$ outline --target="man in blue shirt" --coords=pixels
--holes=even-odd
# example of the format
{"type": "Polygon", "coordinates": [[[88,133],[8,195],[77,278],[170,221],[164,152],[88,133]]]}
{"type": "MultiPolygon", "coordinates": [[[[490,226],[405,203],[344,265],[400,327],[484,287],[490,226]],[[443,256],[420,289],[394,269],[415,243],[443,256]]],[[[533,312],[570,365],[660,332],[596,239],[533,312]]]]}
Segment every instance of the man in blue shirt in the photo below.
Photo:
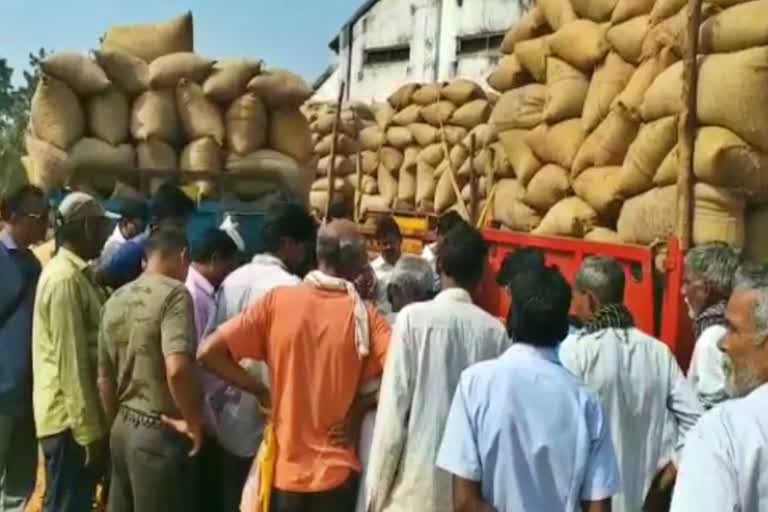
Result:
{"type": "Polygon", "coordinates": [[[619,474],[607,422],[598,398],[559,364],[555,348],[568,332],[568,314],[571,297],[570,287],[556,269],[545,268],[516,277],[512,284],[514,302],[508,328],[516,343],[498,359],[477,364],[464,371],[455,394],[435,465],[453,475],[455,510],[471,510],[483,512],[572,512],[580,508],[585,512],[610,512],[611,496],[619,492],[619,474]]]}
{"type": "Polygon", "coordinates": [[[0,393],[0,512],[23,512],[35,486],[37,458],[37,442],[32,407],[32,374],[31,363],[32,317],[36,286],[41,270],[40,264],[28,247],[44,239],[48,217],[48,205],[43,191],[36,187],[27,185],[4,199],[2,207],[2,216],[7,224],[0,234],[0,265],[3,283],[0,287],[0,393]]]}
{"type": "Polygon", "coordinates": [[[150,207],[151,216],[149,233],[145,233],[123,243],[111,258],[103,263],[97,271],[97,279],[101,284],[116,289],[134,280],[142,273],[145,249],[150,233],[160,228],[179,229],[185,229],[188,219],[194,211],[195,203],[177,187],[167,183],[159,188],[152,199],[150,207]]]}

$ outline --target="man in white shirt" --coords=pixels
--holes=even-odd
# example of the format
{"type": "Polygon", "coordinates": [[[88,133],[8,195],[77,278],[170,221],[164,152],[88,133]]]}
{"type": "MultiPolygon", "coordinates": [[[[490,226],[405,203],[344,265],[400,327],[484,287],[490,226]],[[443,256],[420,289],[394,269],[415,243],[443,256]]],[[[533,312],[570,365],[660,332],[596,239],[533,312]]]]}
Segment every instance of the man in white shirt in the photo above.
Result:
{"type": "MultiPolygon", "coordinates": [[[[238,512],[242,490],[255,455],[261,442],[265,418],[257,398],[227,384],[206,372],[204,381],[206,422],[210,437],[203,453],[204,480],[210,483],[202,491],[203,509],[225,512],[238,512]]],[[[296,204],[285,204],[272,209],[266,217],[262,235],[265,251],[255,256],[252,261],[231,273],[223,282],[217,297],[215,310],[205,331],[212,332],[220,325],[244,311],[274,288],[301,284],[300,273],[305,270],[314,247],[316,224],[304,207],[296,204]]],[[[269,378],[266,369],[261,363],[253,363],[248,367],[266,382],[269,378]]]]}
{"type": "Polygon", "coordinates": [[[381,252],[380,256],[370,264],[376,276],[377,284],[377,293],[376,302],[382,312],[386,315],[392,312],[392,307],[387,296],[387,290],[389,282],[395,267],[402,254],[402,235],[399,226],[393,217],[389,216],[383,218],[378,222],[376,230],[376,239],[381,252]]]}
{"type": "Polygon", "coordinates": [[[686,254],[683,293],[693,324],[696,341],[688,374],[688,378],[703,406],[708,409],[727,399],[725,376],[723,369],[725,359],[718,347],[718,342],[726,334],[725,317],[726,303],[732,291],[732,281],[738,266],[738,255],[731,247],[723,243],[711,243],[693,248],[686,254]]]}
{"type": "Polygon", "coordinates": [[[481,283],[488,251],[487,245],[479,232],[467,224],[462,223],[449,232],[440,246],[438,257],[443,291],[432,301],[410,305],[399,312],[383,376],[367,480],[367,499],[369,512],[425,512],[453,510],[452,483],[449,475],[435,468],[434,464],[452,398],[462,371],[472,364],[497,357],[511,345],[502,323],[472,303],[471,294],[481,283]]]}
{"type": "Polygon", "coordinates": [[[440,217],[437,223],[436,232],[437,238],[435,242],[425,245],[421,255],[432,267],[434,274],[434,280],[435,292],[440,291],[440,275],[437,269],[437,258],[438,248],[442,240],[451,229],[457,225],[465,222],[458,212],[451,210],[440,217]]]}
{"type": "Polygon", "coordinates": [[[728,303],[726,313],[728,332],[719,344],[725,355],[728,393],[735,398],[722,403],[705,414],[690,433],[684,450],[671,512],[760,512],[768,510],[768,473],[765,462],[768,458],[768,275],[765,268],[741,268],[736,276],[734,291],[728,303]]]}
{"type": "Polygon", "coordinates": [[[568,317],[571,295],[569,286],[557,270],[541,267],[538,272],[516,276],[512,284],[515,300],[509,322],[510,334],[516,341],[500,358],[476,364],[463,372],[451,408],[436,465],[453,475],[453,491],[456,510],[511,512],[575,512],[579,507],[586,512],[610,511],[611,497],[619,491],[619,475],[608,424],[597,395],[582,384],[558,362],[556,347],[568,333],[568,317]]]}
{"type": "Polygon", "coordinates": [[[607,416],[622,478],[623,490],[613,500],[613,510],[619,512],[636,512],[643,509],[645,503],[657,503],[670,488],[674,478],[676,454],[670,445],[681,449],[687,433],[695,424],[703,410],[671,351],[665,344],[635,328],[632,316],[623,303],[626,277],[623,269],[614,259],[603,257],[588,257],[574,280],[572,311],[583,321],[583,332],[568,337],[560,348],[561,363],[600,395],[607,416]],[[652,485],[658,474],[657,485],[652,485]]]}

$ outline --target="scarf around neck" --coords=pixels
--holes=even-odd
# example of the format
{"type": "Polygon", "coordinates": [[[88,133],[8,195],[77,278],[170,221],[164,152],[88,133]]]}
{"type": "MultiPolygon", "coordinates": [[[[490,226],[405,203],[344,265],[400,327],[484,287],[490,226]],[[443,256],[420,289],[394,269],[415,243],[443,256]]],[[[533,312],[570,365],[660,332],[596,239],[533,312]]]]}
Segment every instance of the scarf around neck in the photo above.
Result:
{"type": "Polygon", "coordinates": [[[624,304],[608,304],[600,308],[595,316],[589,321],[584,324],[584,331],[590,334],[602,330],[611,328],[616,329],[628,329],[634,327],[634,321],[631,313],[624,304]]]}
{"type": "Polygon", "coordinates": [[[694,335],[697,340],[706,329],[715,325],[725,325],[726,301],[721,301],[703,310],[694,320],[694,335]]]}

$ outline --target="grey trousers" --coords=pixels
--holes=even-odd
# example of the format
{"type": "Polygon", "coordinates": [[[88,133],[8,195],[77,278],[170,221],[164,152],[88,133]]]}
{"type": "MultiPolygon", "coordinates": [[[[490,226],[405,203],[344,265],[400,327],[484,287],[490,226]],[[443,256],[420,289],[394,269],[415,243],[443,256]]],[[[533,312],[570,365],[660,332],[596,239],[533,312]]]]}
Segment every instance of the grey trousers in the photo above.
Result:
{"type": "Polygon", "coordinates": [[[31,411],[20,416],[0,413],[0,512],[23,512],[35,488],[38,457],[38,447],[33,416],[31,411]]]}
{"type": "Polygon", "coordinates": [[[192,444],[179,434],[168,429],[150,418],[135,412],[121,409],[112,428],[110,441],[112,469],[108,504],[110,512],[195,512],[198,508],[199,489],[198,484],[198,461],[188,455],[192,444]]]}

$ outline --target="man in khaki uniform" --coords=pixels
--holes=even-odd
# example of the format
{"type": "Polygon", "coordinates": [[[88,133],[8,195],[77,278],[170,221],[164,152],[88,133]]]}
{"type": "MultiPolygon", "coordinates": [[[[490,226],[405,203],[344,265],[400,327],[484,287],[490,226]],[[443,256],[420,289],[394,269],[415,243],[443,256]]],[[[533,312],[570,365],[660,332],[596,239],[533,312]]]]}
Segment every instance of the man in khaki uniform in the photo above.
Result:
{"type": "Polygon", "coordinates": [[[195,358],[197,340],[191,298],[183,282],[189,267],[186,236],[182,230],[161,229],[150,236],[146,250],[147,264],[145,272],[136,280],[117,290],[104,307],[99,336],[99,385],[104,411],[111,429],[112,477],[109,500],[111,512],[155,512],[194,511],[196,507],[197,462],[195,457],[202,442],[201,418],[202,404],[195,358]]]}

